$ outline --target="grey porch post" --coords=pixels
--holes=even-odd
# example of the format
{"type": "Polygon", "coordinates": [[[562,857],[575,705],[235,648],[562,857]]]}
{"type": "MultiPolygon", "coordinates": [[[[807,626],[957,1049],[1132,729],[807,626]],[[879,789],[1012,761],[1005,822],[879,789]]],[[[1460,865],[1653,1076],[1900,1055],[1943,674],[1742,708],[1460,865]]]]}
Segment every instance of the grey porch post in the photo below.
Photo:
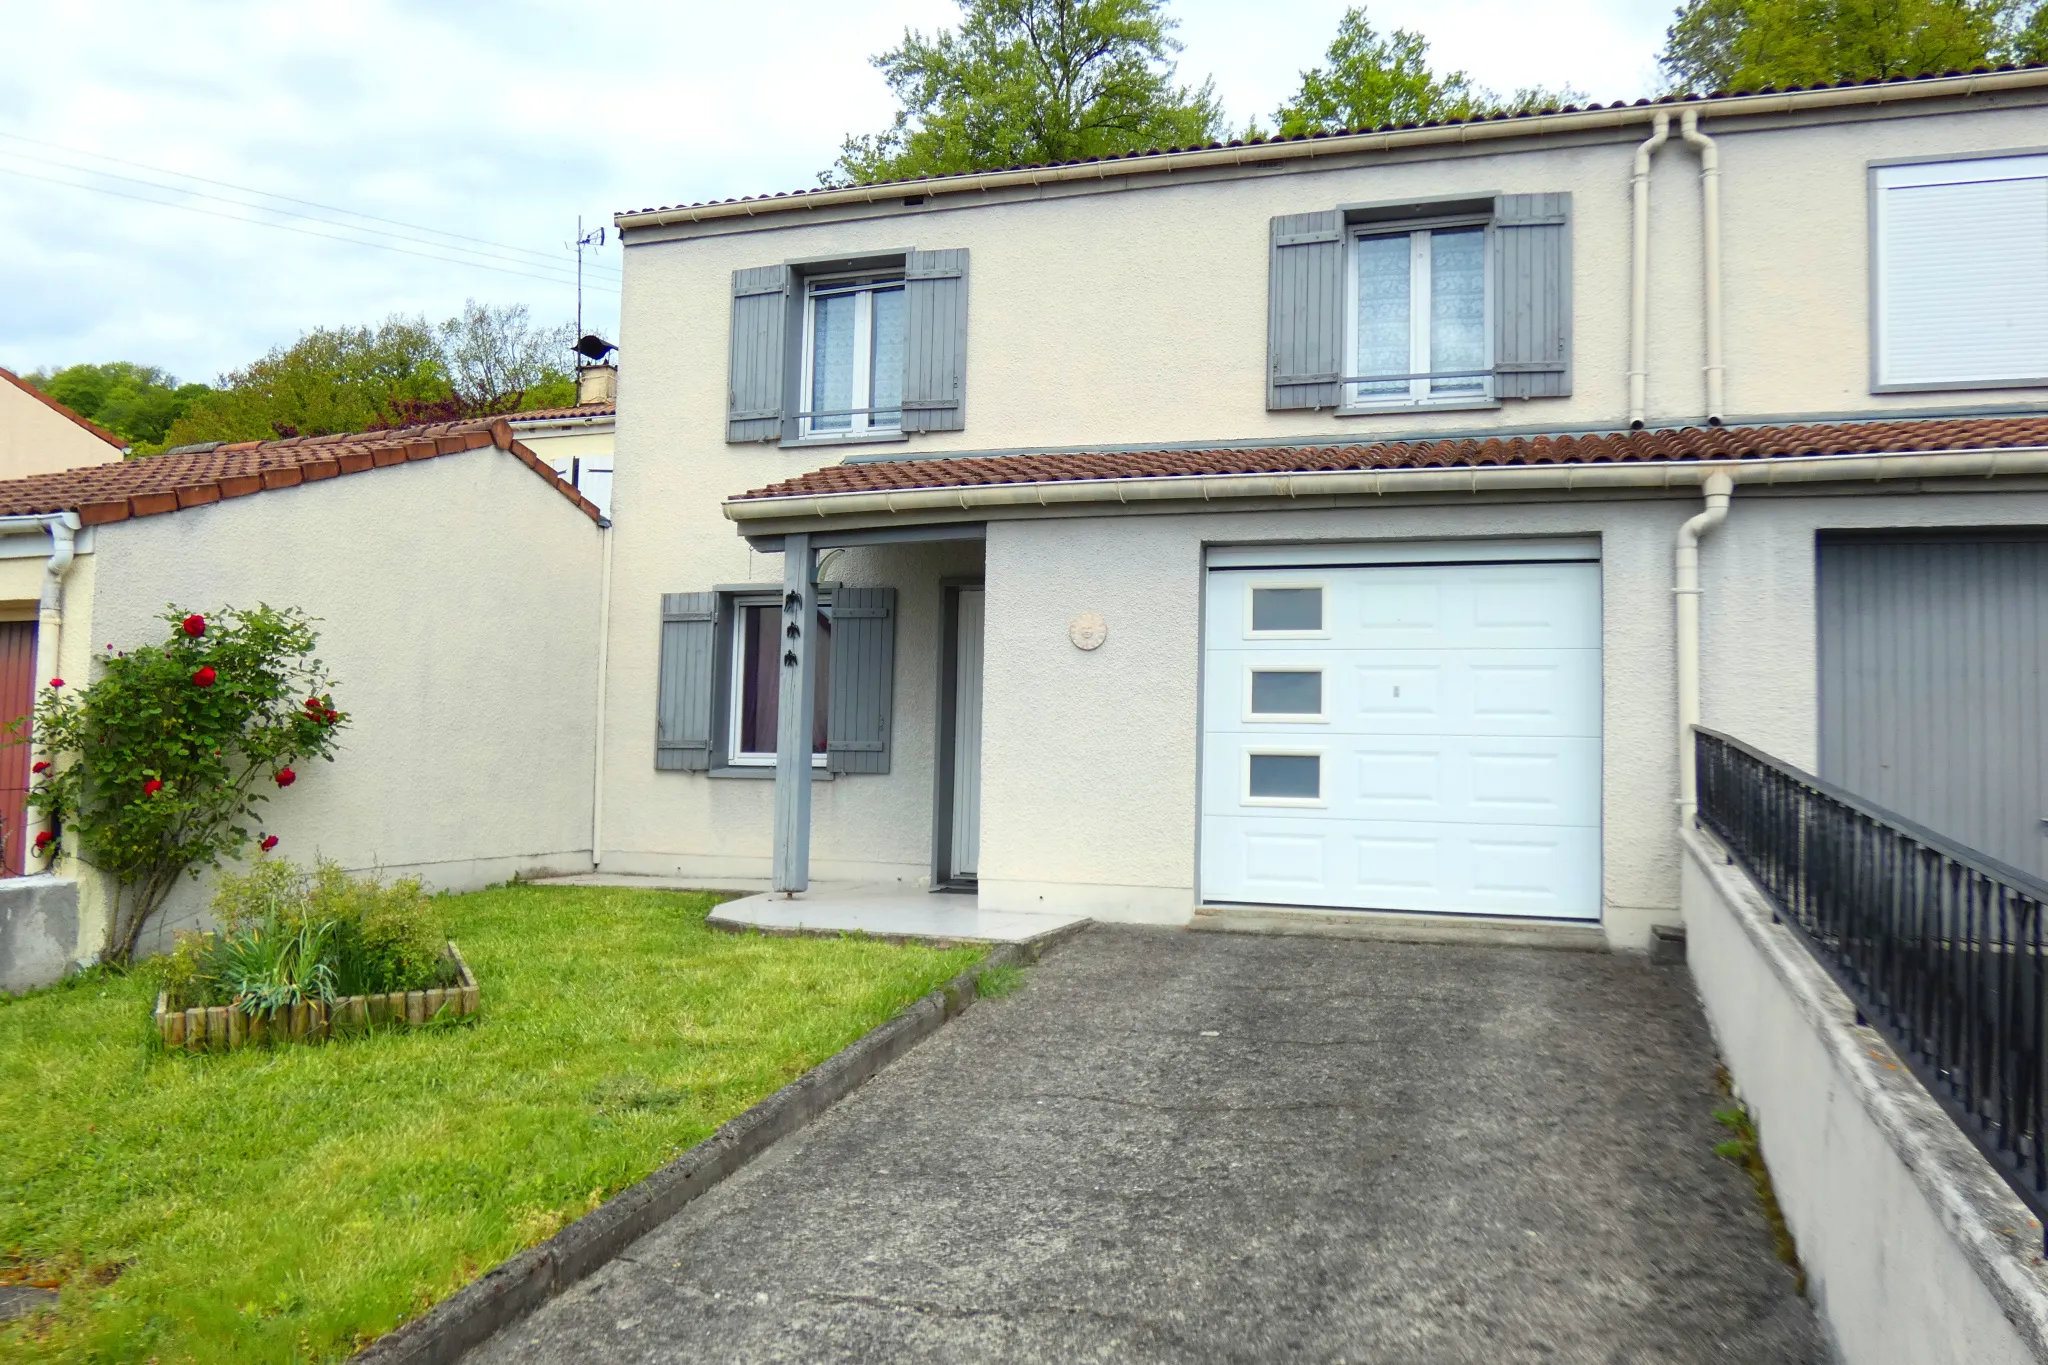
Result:
{"type": "Polygon", "coordinates": [[[812,756],[816,681],[812,649],[817,619],[817,598],[814,559],[808,534],[789,534],[783,539],[784,594],[780,625],[782,638],[775,779],[775,823],[772,888],[787,895],[807,889],[813,776],[812,756]]]}

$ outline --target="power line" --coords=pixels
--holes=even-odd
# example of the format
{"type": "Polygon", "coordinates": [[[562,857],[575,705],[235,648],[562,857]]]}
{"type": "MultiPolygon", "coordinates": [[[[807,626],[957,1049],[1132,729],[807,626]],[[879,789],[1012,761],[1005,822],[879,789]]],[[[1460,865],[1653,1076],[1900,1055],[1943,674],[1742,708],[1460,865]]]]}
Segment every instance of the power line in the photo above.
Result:
{"type": "MultiPolygon", "coordinates": [[[[60,179],[0,165],[0,173],[41,182],[145,203],[248,225],[264,227],[331,241],[382,250],[448,264],[463,266],[573,287],[573,277],[536,274],[474,259],[437,255],[364,239],[323,233],[288,224],[228,214],[217,210],[143,196],[112,188],[60,179]]],[[[611,286],[591,285],[610,293],[620,292],[611,286]]]]}
{"type": "MultiPolygon", "coordinates": [[[[0,132],[0,138],[123,165],[178,179],[189,180],[267,198],[275,199],[398,227],[402,227],[435,235],[504,249],[539,258],[549,264],[557,264],[557,257],[552,253],[452,232],[420,224],[386,218],[342,207],[304,199],[174,170],[107,154],[99,153],[11,133],[0,132]]],[[[93,175],[99,175],[133,181],[134,177],[124,177],[86,167],[31,157],[32,159],[93,175]]],[[[158,185],[154,187],[177,193],[197,194],[200,192],[181,189],[175,186],[158,185]]],[[[326,221],[331,225],[345,227],[359,231],[373,231],[314,217],[313,221],[326,221]]],[[[284,213],[288,211],[272,209],[262,205],[244,205],[264,211],[284,213]]],[[[620,273],[618,268],[599,264],[594,267],[616,274],[620,273]]],[[[440,242],[422,244],[440,246],[440,242]]],[[[134,183],[153,184],[146,180],[134,183]]],[[[17,156],[27,155],[20,153],[11,153],[17,156]]],[[[219,199],[218,196],[202,196],[219,199]]],[[[220,200],[232,203],[240,201],[220,200]]],[[[310,215],[292,215],[302,217],[310,215]]]]}
{"type": "Polygon", "coordinates": [[[267,206],[110,172],[101,171],[54,159],[0,149],[0,156],[30,161],[80,173],[157,189],[168,193],[209,200],[262,213],[274,214],[337,227],[346,232],[363,233],[478,258],[525,266],[529,268],[571,270],[567,263],[532,262],[366,227],[342,223],[323,217],[267,206]]]}

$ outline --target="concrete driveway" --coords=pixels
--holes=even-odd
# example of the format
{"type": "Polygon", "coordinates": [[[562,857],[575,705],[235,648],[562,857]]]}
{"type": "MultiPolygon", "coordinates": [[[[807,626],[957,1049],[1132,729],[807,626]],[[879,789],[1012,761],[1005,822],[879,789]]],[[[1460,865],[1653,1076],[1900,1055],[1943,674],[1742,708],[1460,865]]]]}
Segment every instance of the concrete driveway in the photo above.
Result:
{"type": "Polygon", "coordinates": [[[812,1125],[631,1248],[625,1256],[471,1355],[472,1362],[814,1361],[1824,1362],[1813,1315],[1774,1253],[1746,1177],[1714,1154],[1714,1055],[1685,971],[1607,954],[1096,928],[1049,956],[1013,995],[979,1004],[812,1125]]]}

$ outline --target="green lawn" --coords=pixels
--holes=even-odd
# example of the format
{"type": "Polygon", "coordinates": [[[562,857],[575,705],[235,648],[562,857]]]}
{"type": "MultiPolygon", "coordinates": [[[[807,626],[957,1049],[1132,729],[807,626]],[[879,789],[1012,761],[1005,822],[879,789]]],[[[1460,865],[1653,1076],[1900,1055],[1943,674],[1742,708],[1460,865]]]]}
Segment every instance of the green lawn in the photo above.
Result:
{"type": "Polygon", "coordinates": [[[221,1055],[166,1054],[152,1045],[153,971],[87,979],[0,1004],[0,1279],[64,1281],[58,1313],[0,1327],[0,1361],[269,1361],[338,1359],[630,1184],[978,959],[977,949],[942,951],[869,941],[727,936],[704,927],[710,894],[515,886],[444,899],[453,935],[482,985],[482,1019],[477,1025],[221,1055]]]}

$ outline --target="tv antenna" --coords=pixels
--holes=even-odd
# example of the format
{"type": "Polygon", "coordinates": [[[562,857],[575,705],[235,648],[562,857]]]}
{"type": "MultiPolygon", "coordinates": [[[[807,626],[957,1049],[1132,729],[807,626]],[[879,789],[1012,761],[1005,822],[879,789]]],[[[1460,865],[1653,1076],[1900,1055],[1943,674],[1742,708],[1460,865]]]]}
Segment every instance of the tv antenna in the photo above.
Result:
{"type": "Polygon", "coordinates": [[[607,229],[601,227],[593,232],[586,233],[583,228],[583,218],[579,215],[577,219],[577,238],[575,244],[577,255],[576,286],[576,334],[580,340],[586,335],[583,325],[583,261],[585,248],[595,250],[603,247],[607,239],[607,229]]]}

